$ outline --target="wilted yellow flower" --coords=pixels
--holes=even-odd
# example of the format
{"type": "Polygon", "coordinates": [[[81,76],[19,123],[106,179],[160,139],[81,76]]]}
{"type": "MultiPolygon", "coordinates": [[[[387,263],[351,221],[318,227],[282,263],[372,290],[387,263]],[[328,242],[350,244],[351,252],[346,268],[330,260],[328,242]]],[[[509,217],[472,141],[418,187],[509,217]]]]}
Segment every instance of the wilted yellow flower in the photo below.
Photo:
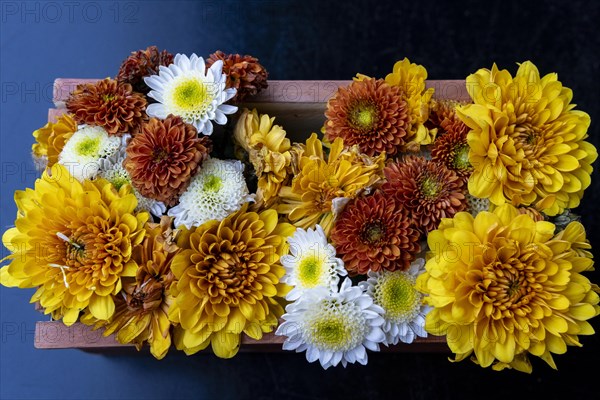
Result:
{"type": "Polygon", "coordinates": [[[299,157],[298,170],[290,186],[282,187],[279,194],[281,201],[277,208],[279,213],[287,215],[290,221],[296,226],[306,229],[319,223],[328,236],[333,224],[334,217],[332,208],[336,199],[351,199],[356,197],[366,188],[381,180],[385,157],[385,151],[376,157],[369,157],[360,153],[356,145],[344,150],[343,138],[336,138],[331,145],[329,156],[325,158],[322,143],[314,132],[306,143],[304,150],[299,157]]]}
{"type": "Polygon", "coordinates": [[[136,276],[137,264],[132,258],[132,248],[143,240],[145,233],[143,226],[150,216],[147,212],[135,213],[137,201],[129,185],[124,185],[118,193],[109,182],[103,179],[85,180],[81,183],[71,176],[63,166],[56,164],[35,182],[35,188],[15,192],[15,200],[18,210],[15,226],[4,233],[3,242],[13,253],[6,258],[11,260],[10,264],[1,269],[0,279],[3,286],[26,288],[38,288],[30,301],[39,301],[45,312],[69,325],[77,321],[80,311],[88,311],[97,320],[107,320],[112,317],[115,307],[113,297],[122,289],[122,277],[136,276]]]}
{"type": "Polygon", "coordinates": [[[171,288],[175,301],[169,311],[169,318],[180,325],[175,329],[175,343],[177,348],[191,355],[211,345],[215,355],[224,358],[233,357],[238,351],[242,332],[258,341],[265,332],[270,332],[278,323],[278,319],[284,312],[279,302],[290,288],[280,281],[286,272],[280,261],[280,256],[286,253],[286,238],[294,233],[294,227],[286,223],[278,223],[278,214],[273,210],[267,210],[260,213],[248,212],[245,204],[242,209],[228,216],[220,222],[213,220],[191,230],[183,229],[177,243],[183,249],[174,259],[171,267],[178,281],[171,288]]]}
{"type": "Polygon", "coordinates": [[[428,245],[431,250],[425,272],[417,281],[418,289],[429,295],[424,300],[434,308],[426,317],[426,330],[435,335],[447,335],[447,343],[459,362],[474,353],[473,359],[484,368],[493,364],[494,370],[510,367],[527,372],[531,371],[528,354],[538,356],[556,369],[552,355],[565,353],[568,345],[582,346],[577,335],[593,335],[594,330],[587,320],[597,315],[599,298],[582,272],[592,270],[593,262],[583,226],[578,222],[571,222],[564,230],[555,235],[555,227],[551,222],[535,221],[529,214],[522,214],[513,205],[505,204],[491,212],[481,211],[475,218],[466,212],[457,213],[452,219],[444,219],[438,229],[428,235],[428,245]]]}
{"type": "Polygon", "coordinates": [[[534,205],[549,215],[557,215],[565,209],[578,206],[584,190],[590,185],[591,164],[597,159],[597,152],[594,146],[586,141],[590,118],[585,112],[574,110],[575,105],[571,104],[572,91],[561,84],[554,72],[541,77],[535,65],[528,61],[520,65],[515,78],[506,70],[499,70],[494,63],[491,70],[481,69],[467,78],[467,88],[475,104],[459,107],[456,112],[471,130],[466,138],[470,147],[469,160],[475,170],[469,182],[469,193],[481,198],[489,198],[492,203],[499,205],[509,202],[515,205],[534,205]]]}
{"type": "Polygon", "coordinates": [[[385,81],[390,85],[400,87],[403,93],[403,98],[407,103],[410,116],[410,122],[407,131],[408,134],[405,140],[409,143],[405,146],[410,150],[414,150],[418,151],[420,145],[425,145],[432,144],[435,139],[437,129],[427,129],[424,124],[428,120],[429,114],[430,102],[433,96],[434,92],[433,88],[426,89],[425,82],[427,78],[427,71],[424,66],[409,62],[409,58],[404,58],[403,60],[396,62],[393,68],[393,72],[386,76],[385,81]]]}
{"type": "Polygon", "coordinates": [[[167,353],[171,345],[170,322],[168,318],[168,310],[174,299],[170,294],[169,289],[174,280],[174,275],[171,269],[171,264],[179,249],[175,242],[178,231],[172,229],[172,218],[164,216],[159,223],[147,223],[145,227],[146,235],[142,243],[133,247],[132,259],[139,265],[135,278],[123,278],[123,290],[115,296],[116,310],[108,325],[105,321],[98,321],[89,314],[82,317],[81,321],[89,325],[94,324],[98,327],[106,325],[103,335],[107,336],[116,332],[116,338],[121,344],[133,343],[139,351],[146,341],[150,346],[150,352],[158,359],[162,359],[167,353]]]}
{"type": "Polygon", "coordinates": [[[34,157],[47,165],[47,167],[51,167],[58,162],[58,157],[68,139],[77,131],[77,122],[68,114],[64,114],[59,117],[55,123],[49,122],[43,127],[33,132],[33,135],[36,141],[32,146],[32,152],[34,157]]]}
{"type": "Polygon", "coordinates": [[[253,166],[258,180],[258,187],[256,195],[256,203],[260,205],[273,203],[287,175],[291,160],[290,151],[291,147],[290,140],[286,138],[286,133],[281,126],[273,124],[275,119],[265,114],[259,115],[256,109],[250,111],[244,108],[234,131],[234,137],[236,141],[248,154],[249,160],[253,166]]]}

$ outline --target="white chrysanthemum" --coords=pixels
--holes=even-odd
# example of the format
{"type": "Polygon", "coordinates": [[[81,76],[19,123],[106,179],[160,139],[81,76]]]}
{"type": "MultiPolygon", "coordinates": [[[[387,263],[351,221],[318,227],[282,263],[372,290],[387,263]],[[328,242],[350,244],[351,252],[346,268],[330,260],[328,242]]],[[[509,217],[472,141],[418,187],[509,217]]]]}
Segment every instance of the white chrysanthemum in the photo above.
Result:
{"type": "Polygon", "coordinates": [[[136,197],[138,204],[135,211],[147,211],[158,217],[163,216],[166,211],[166,207],[164,203],[142,196],[137,189],[134,188],[131,182],[131,177],[123,165],[123,162],[126,157],[126,144],[131,135],[124,135],[122,145],[118,152],[111,156],[100,160],[100,165],[98,175],[108,181],[118,190],[125,184],[131,185],[133,193],[136,197]]]}
{"type": "Polygon", "coordinates": [[[193,54],[190,58],[182,54],[176,54],[173,64],[166,67],[160,65],[159,74],[144,78],[145,82],[152,90],[147,94],[159,102],[151,104],[147,107],[146,111],[149,116],[164,119],[170,114],[182,117],[184,121],[195,126],[198,131],[206,135],[211,135],[213,131],[212,120],[223,126],[227,120],[226,114],[232,114],[237,111],[237,107],[230,105],[222,104],[235,96],[236,88],[225,89],[226,75],[222,73],[223,62],[219,59],[207,70],[203,58],[193,54]]]}
{"type": "Polygon", "coordinates": [[[424,328],[425,317],[431,308],[423,304],[423,294],[416,289],[415,284],[417,276],[424,272],[425,259],[419,258],[413,262],[407,271],[383,271],[377,272],[369,271],[367,281],[360,282],[359,286],[365,290],[367,294],[373,298],[374,303],[383,309],[385,322],[382,328],[386,336],[385,345],[396,344],[400,341],[406,343],[412,343],[416,337],[427,337],[427,333],[424,328]]]}
{"type": "Polygon", "coordinates": [[[316,225],[315,229],[307,229],[297,228],[293,236],[288,238],[289,248],[289,254],[281,256],[281,262],[287,271],[281,281],[294,288],[287,294],[286,299],[292,301],[297,299],[307,290],[318,287],[337,288],[339,277],[347,275],[343,261],[336,257],[336,249],[327,242],[326,236],[320,225],[316,225]]]}
{"type": "Polygon", "coordinates": [[[467,207],[468,211],[474,216],[483,211],[488,211],[490,207],[490,203],[489,199],[485,199],[476,197],[470,194],[466,194],[467,207]]]}
{"type": "Polygon", "coordinates": [[[109,157],[118,152],[121,144],[121,138],[117,136],[110,136],[102,127],[81,125],[78,129],[65,144],[58,158],[58,162],[66,167],[70,174],[78,180],[91,179],[97,176],[100,166],[100,159],[109,157]]]}
{"type": "Polygon", "coordinates": [[[344,367],[349,363],[357,362],[363,365],[367,363],[368,358],[366,350],[379,351],[379,344],[385,340],[385,335],[382,329],[384,321],[382,315],[383,309],[373,303],[373,299],[369,296],[359,286],[353,286],[350,279],[346,278],[338,291],[323,287],[307,291],[300,299],[286,307],[286,313],[282,317],[284,321],[277,330],[275,334],[287,337],[283,345],[284,350],[306,351],[306,357],[309,362],[319,360],[323,368],[337,365],[341,362],[344,367]]]}
{"type": "Polygon", "coordinates": [[[243,204],[254,200],[252,195],[250,195],[243,175],[244,166],[239,160],[220,160],[215,158],[206,160],[191,181],[187,189],[179,198],[179,203],[168,211],[168,215],[174,217],[175,226],[185,225],[189,230],[193,226],[199,226],[208,220],[222,220],[230,214],[240,209],[243,204]]]}

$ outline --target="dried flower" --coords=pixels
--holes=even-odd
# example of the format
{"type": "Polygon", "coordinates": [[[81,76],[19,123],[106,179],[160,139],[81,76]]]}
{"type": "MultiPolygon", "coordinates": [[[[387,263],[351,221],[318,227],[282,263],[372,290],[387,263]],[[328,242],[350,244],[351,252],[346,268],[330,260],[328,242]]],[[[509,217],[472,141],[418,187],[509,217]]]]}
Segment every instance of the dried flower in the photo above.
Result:
{"type": "Polygon", "coordinates": [[[258,59],[249,55],[231,54],[226,54],[221,51],[217,51],[209,56],[206,63],[208,67],[212,66],[216,61],[221,60],[223,63],[223,72],[227,75],[226,88],[235,88],[237,92],[234,98],[234,102],[242,102],[248,98],[254,96],[268,86],[267,81],[268,73],[264,67],[258,62],[258,59]]]}
{"type": "Polygon", "coordinates": [[[126,83],[130,84],[135,92],[146,94],[150,91],[143,78],[149,76],[158,74],[160,66],[167,66],[173,63],[174,59],[174,55],[165,50],[161,51],[155,46],[150,46],[144,50],[133,51],[130,56],[125,59],[122,63],[116,78],[119,83],[126,83]]]}

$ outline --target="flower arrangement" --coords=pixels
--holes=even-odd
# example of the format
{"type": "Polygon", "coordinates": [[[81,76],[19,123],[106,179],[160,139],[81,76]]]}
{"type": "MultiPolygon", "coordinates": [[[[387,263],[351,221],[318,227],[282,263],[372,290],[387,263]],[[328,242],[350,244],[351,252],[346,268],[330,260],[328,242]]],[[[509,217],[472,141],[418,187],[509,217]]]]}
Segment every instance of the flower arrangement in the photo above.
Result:
{"type": "Polygon", "coordinates": [[[542,76],[530,61],[520,64],[514,77],[508,70],[481,69],[465,79],[471,102],[438,100],[426,85],[427,69],[404,58],[383,79],[358,75],[327,100],[323,129],[301,142],[292,142],[275,118],[243,105],[267,86],[267,71],[255,57],[217,52],[206,58],[168,53],[153,46],[130,54],[114,77],[78,86],[68,97],[65,114],[34,132],[33,158],[43,171],[33,188],[14,193],[18,212],[14,227],[4,232],[3,243],[10,251],[0,272],[2,286],[38,289],[30,301],[39,302],[45,313],[69,326],[79,321],[138,348],[147,345],[158,360],[173,346],[189,355],[210,347],[218,357],[231,358],[238,352],[242,334],[258,340],[271,331],[284,338],[283,349],[305,353],[306,359],[326,367],[368,362],[368,352],[432,335],[444,336],[457,361],[469,358],[483,367],[531,372],[530,354],[556,368],[553,356],[581,344],[579,336],[595,333],[588,320],[600,313],[598,289],[584,274],[594,266],[584,227],[569,210],[579,205],[598,153],[586,139],[591,118],[571,103],[573,95],[553,74],[542,76]],[[226,127],[215,135],[215,125],[226,127]]]}

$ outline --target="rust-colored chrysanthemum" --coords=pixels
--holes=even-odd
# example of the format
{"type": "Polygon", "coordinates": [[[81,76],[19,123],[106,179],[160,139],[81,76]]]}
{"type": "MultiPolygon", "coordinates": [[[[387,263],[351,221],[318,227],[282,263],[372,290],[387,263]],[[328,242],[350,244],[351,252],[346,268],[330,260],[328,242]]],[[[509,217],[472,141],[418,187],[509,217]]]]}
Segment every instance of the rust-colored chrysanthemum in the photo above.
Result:
{"type": "Polygon", "coordinates": [[[459,131],[450,131],[440,136],[435,140],[431,153],[432,160],[442,164],[448,168],[456,172],[466,183],[472,172],[473,168],[469,161],[469,147],[467,141],[467,131],[457,130],[459,131]]]}
{"type": "Polygon", "coordinates": [[[325,114],[327,120],[325,124],[325,135],[330,142],[339,137],[343,139],[346,146],[358,145],[361,151],[370,156],[386,152],[389,156],[397,153],[405,142],[404,140],[410,117],[407,107],[407,103],[403,99],[399,88],[387,84],[383,79],[377,80],[369,78],[358,81],[354,81],[347,87],[340,87],[337,92],[328,102],[325,114]]]}
{"type": "Polygon", "coordinates": [[[446,100],[437,100],[433,99],[431,102],[429,118],[428,123],[433,127],[439,130],[438,134],[459,132],[465,135],[469,132],[468,126],[460,119],[456,113],[456,107],[467,104],[466,102],[461,102],[454,100],[444,99],[446,100]]]}
{"type": "Polygon", "coordinates": [[[466,187],[464,181],[453,171],[438,163],[420,157],[410,156],[401,161],[390,164],[383,170],[387,181],[382,187],[384,193],[396,199],[411,215],[417,228],[426,233],[437,228],[442,218],[450,218],[466,208],[466,187]]]}
{"type": "Polygon", "coordinates": [[[160,66],[167,66],[173,63],[174,56],[165,50],[161,51],[155,46],[150,46],[146,49],[133,52],[128,58],[124,60],[120,67],[118,74],[116,78],[119,83],[126,83],[131,84],[133,90],[140,93],[146,94],[151,90],[145,83],[143,78],[158,74],[160,66]]]}
{"type": "Polygon", "coordinates": [[[124,162],[124,166],[131,176],[133,185],[143,196],[157,200],[169,205],[174,205],[180,195],[187,187],[191,177],[202,163],[208,156],[212,148],[212,143],[208,137],[204,136],[198,137],[197,131],[192,125],[184,123],[181,118],[170,115],[164,120],[153,118],[142,127],[142,131],[132,139],[127,148],[127,156],[124,162]]]}
{"type": "Polygon", "coordinates": [[[405,209],[399,206],[393,198],[386,197],[382,192],[378,191],[371,196],[358,198],[350,202],[339,216],[331,233],[331,239],[345,263],[345,268],[352,274],[366,274],[369,270],[378,271],[383,269],[392,271],[408,269],[412,260],[420,250],[419,240],[420,234],[418,230],[414,228],[413,222],[405,209]]]}
{"type": "Polygon", "coordinates": [[[78,123],[103,127],[111,135],[121,135],[127,133],[137,133],[141,124],[146,116],[145,111],[147,103],[145,97],[141,94],[134,92],[131,85],[127,83],[119,83],[113,79],[107,78],[96,83],[84,84],[79,85],[70,95],[66,102],[66,106],[78,123]]]}
{"type": "Polygon", "coordinates": [[[249,55],[231,54],[226,54],[221,51],[217,51],[209,56],[206,62],[208,69],[218,60],[223,60],[223,73],[227,75],[226,88],[234,88],[238,91],[233,99],[234,102],[242,102],[248,97],[254,96],[259,92],[268,86],[267,81],[268,73],[264,67],[260,64],[258,59],[249,55]]]}
{"type": "Polygon", "coordinates": [[[68,114],[64,114],[57,118],[56,122],[49,122],[43,127],[33,132],[36,142],[32,147],[32,153],[37,162],[44,167],[51,167],[58,162],[58,157],[62,150],[65,144],[69,139],[77,130],[77,122],[68,114]]]}
{"type": "MultiPolygon", "coordinates": [[[[150,345],[150,352],[158,359],[162,359],[166,355],[171,344],[170,328],[171,324],[168,318],[168,310],[174,299],[170,294],[169,289],[175,278],[171,268],[171,263],[180,249],[175,242],[178,231],[171,228],[173,218],[163,217],[159,223],[147,223],[145,227],[146,235],[143,242],[133,248],[132,259],[136,261],[138,268],[135,277],[123,279],[123,291],[115,297],[116,308],[115,313],[110,323],[106,325],[105,336],[115,333],[118,341],[122,343],[133,343],[139,350],[146,341],[150,345]]],[[[88,323],[97,321],[88,320],[84,317],[82,321],[88,323]]]]}

